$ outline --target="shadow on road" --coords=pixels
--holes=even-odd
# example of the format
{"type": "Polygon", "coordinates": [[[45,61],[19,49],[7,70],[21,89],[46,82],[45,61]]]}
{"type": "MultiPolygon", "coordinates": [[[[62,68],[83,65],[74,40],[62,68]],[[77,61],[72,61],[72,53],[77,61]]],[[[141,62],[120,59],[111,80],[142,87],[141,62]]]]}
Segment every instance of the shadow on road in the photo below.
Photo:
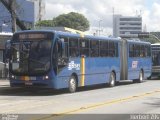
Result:
{"type": "MultiPolygon", "coordinates": [[[[3,96],[52,96],[64,94],[69,93],[68,90],[69,89],[64,89],[56,90],[52,89],[32,88],[11,88],[9,85],[3,84],[4,85],[0,85],[0,95],[3,96]]],[[[93,86],[82,87],[78,88],[77,93],[81,92],[84,91],[82,92],[89,91],[99,89],[110,89],[110,86],[109,88],[107,84],[102,84],[98,85],[91,85],[93,86]]],[[[134,83],[131,81],[124,81],[122,82],[118,82],[115,87],[122,87],[127,85],[140,84],[138,83],[134,83]]],[[[113,88],[112,88],[111,89],[115,89],[113,88]]],[[[145,80],[144,82],[146,82],[145,80]]],[[[141,84],[143,84],[142,82],[141,84]]]]}
{"type": "Polygon", "coordinates": [[[150,96],[149,101],[153,101],[151,102],[146,102],[142,104],[146,104],[153,107],[159,108],[160,106],[160,98],[155,97],[151,97],[150,96]]]}

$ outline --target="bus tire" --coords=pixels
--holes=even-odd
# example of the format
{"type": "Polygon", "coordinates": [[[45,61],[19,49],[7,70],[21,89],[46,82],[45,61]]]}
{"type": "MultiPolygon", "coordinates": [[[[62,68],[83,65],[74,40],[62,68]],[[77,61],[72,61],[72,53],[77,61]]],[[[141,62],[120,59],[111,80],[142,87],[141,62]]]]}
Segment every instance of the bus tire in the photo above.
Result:
{"type": "Polygon", "coordinates": [[[142,69],[139,74],[139,76],[138,83],[142,83],[144,79],[144,75],[142,69]]]}
{"type": "Polygon", "coordinates": [[[115,81],[115,76],[114,72],[111,72],[109,82],[109,87],[114,87],[115,85],[116,79],[115,81]]]}
{"type": "Polygon", "coordinates": [[[77,87],[77,82],[75,76],[71,76],[69,80],[69,91],[70,93],[74,93],[76,91],[77,87]]]}

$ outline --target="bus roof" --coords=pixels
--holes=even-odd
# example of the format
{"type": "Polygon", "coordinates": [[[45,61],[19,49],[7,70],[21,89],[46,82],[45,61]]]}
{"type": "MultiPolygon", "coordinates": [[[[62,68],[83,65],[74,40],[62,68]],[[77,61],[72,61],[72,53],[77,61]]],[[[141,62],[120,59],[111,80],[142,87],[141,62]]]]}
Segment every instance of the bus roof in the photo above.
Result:
{"type": "Polygon", "coordinates": [[[62,36],[75,37],[85,38],[89,39],[93,39],[106,40],[106,39],[109,40],[119,40],[122,38],[112,38],[105,36],[99,36],[87,35],[83,35],[74,33],[61,31],[49,30],[23,30],[25,31],[20,31],[15,33],[16,34],[20,33],[24,33],[25,32],[25,33],[36,32],[48,32],[57,34],[62,36]]]}
{"type": "Polygon", "coordinates": [[[155,44],[150,44],[153,45],[160,45],[160,43],[153,43],[155,44]]]}
{"type": "Polygon", "coordinates": [[[127,39],[128,42],[132,43],[143,44],[147,44],[151,45],[151,43],[149,42],[139,40],[133,39],[127,39]]]}
{"type": "Polygon", "coordinates": [[[0,36],[12,36],[13,34],[14,33],[8,32],[0,32],[0,36]]]}
{"type": "MultiPolygon", "coordinates": [[[[105,36],[101,36],[87,35],[86,34],[84,35],[74,33],[62,31],[50,30],[25,30],[23,31],[17,32],[14,34],[20,33],[24,33],[24,32],[28,33],[33,32],[48,32],[58,34],[56,35],[71,37],[84,38],[96,40],[98,39],[101,40],[108,40],[119,41],[124,39],[118,38],[113,38],[105,36]]],[[[135,43],[150,44],[152,43],[148,42],[147,42],[134,39],[125,39],[129,42],[135,43]]]]}

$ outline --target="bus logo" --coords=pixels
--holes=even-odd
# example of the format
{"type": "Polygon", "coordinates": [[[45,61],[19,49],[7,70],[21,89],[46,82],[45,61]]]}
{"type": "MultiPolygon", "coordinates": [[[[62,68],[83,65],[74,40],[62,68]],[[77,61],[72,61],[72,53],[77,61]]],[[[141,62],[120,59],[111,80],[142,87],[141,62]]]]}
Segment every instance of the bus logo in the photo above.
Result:
{"type": "Polygon", "coordinates": [[[132,68],[137,68],[138,64],[138,61],[132,61],[132,68]]]}
{"type": "Polygon", "coordinates": [[[72,61],[69,63],[68,70],[77,69],[75,70],[80,70],[80,64],[77,64],[73,61],[72,61]]]}

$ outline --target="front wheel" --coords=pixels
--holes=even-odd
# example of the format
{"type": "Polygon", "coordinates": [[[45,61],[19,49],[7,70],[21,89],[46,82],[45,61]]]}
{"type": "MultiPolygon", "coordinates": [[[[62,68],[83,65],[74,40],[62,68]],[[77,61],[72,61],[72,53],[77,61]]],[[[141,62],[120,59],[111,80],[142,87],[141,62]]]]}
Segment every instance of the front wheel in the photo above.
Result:
{"type": "Polygon", "coordinates": [[[109,83],[109,87],[114,87],[115,85],[116,80],[115,79],[115,74],[112,72],[111,71],[109,83]]]}
{"type": "Polygon", "coordinates": [[[70,93],[74,93],[76,91],[77,87],[77,82],[75,77],[73,76],[71,76],[69,80],[69,91],[70,93]]]}

